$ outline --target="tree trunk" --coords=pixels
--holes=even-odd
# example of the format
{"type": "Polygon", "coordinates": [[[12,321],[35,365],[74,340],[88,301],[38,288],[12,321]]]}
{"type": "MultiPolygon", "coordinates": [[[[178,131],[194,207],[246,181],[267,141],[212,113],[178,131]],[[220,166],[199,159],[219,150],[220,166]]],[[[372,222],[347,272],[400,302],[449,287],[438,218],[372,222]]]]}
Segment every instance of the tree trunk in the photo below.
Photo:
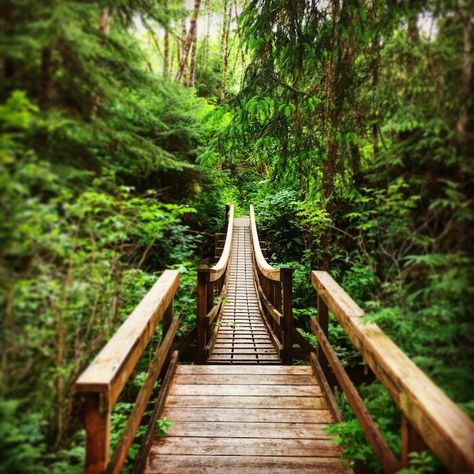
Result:
{"type": "MultiPolygon", "coordinates": [[[[104,35],[108,35],[110,28],[110,17],[108,8],[104,8],[101,12],[99,19],[99,29],[104,35]]],[[[93,92],[91,99],[91,118],[95,117],[97,112],[100,101],[100,97],[97,92],[93,92]]]]}
{"type": "Polygon", "coordinates": [[[232,14],[231,5],[228,9],[228,0],[224,0],[224,8],[223,29],[221,39],[221,46],[222,68],[221,84],[219,96],[219,103],[222,104],[225,102],[226,94],[227,77],[228,59],[228,44],[231,14],[232,14]]]}
{"type": "MultiPolygon", "coordinates": [[[[372,50],[372,57],[373,59],[371,67],[372,83],[372,89],[374,92],[377,90],[379,83],[380,57],[380,41],[378,35],[373,39],[372,50]]],[[[379,153],[379,128],[378,119],[376,111],[373,111],[372,116],[372,128],[373,150],[374,157],[377,157],[379,153]]],[[[375,18],[375,10],[373,15],[375,18]]]]}
{"type": "Polygon", "coordinates": [[[189,31],[188,36],[184,38],[184,42],[181,54],[181,59],[180,63],[176,77],[176,81],[179,82],[184,78],[188,63],[188,59],[193,40],[193,38],[195,39],[197,35],[197,18],[198,18],[201,0],[195,0],[193,14],[191,18],[189,31]]]}
{"type": "Polygon", "coordinates": [[[192,43],[191,54],[191,55],[189,71],[189,76],[187,84],[188,87],[194,87],[195,78],[196,62],[197,43],[197,39],[195,37],[192,43]]]}
{"type": "MultiPolygon", "coordinates": [[[[15,63],[12,57],[2,57],[1,67],[5,84],[0,92],[0,96],[4,99],[6,99],[11,91],[14,87],[15,63]]],[[[2,20],[0,24],[2,28],[3,34],[7,37],[13,34],[14,26],[14,19],[13,6],[10,2],[5,1],[2,10],[2,20]]]]}
{"type": "Polygon", "coordinates": [[[47,47],[43,47],[41,51],[41,59],[37,93],[39,106],[43,108],[47,106],[49,102],[51,97],[52,87],[51,71],[52,65],[52,53],[51,48],[47,47]]]}
{"type": "Polygon", "coordinates": [[[462,72],[461,99],[460,106],[456,128],[458,134],[461,138],[465,135],[469,121],[469,99],[471,94],[472,84],[472,60],[471,56],[472,52],[472,19],[469,11],[464,11],[462,15],[463,23],[463,55],[462,72]]]}
{"type": "Polygon", "coordinates": [[[168,29],[165,29],[164,36],[164,45],[163,66],[163,74],[165,78],[169,77],[170,62],[169,41],[169,34],[168,29]]]}

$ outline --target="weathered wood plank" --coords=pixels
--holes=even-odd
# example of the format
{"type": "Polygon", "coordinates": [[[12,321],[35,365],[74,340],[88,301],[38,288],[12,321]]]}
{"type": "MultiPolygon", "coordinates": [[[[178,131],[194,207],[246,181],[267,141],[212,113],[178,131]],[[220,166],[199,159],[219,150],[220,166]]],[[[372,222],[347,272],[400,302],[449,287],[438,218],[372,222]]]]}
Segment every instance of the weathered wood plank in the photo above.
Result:
{"type": "Polygon", "coordinates": [[[187,421],[192,422],[196,421],[209,422],[245,422],[251,420],[255,422],[294,423],[329,423],[333,421],[332,416],[328,410],[302,409],[292,409],[248,408],[185,408],[181,407],[177,408],[167,407],[164,411],[163,416],[172,421],[187,421]]]}
{"type": "Polygon", "coordinates": [[[256,366],[252,367],[244,366],[219,366],[197,365],[179,365],[177,369],[177,374],[255,374],[282,374],[305,375],[312,376],[312,370],[310,366],[288,366],[262,367],[256,366]]]}
{"type": "Polygon", "coordinates": [[[314,376],[308,375],[280,374],[276,375],[268,374],[264,377],[257,374],[241,374],[237,376],[225,374],[187,374],[185,375],[177,374],[173,383],[178,384],[221,385],[281,385],[316,385],[316,380],[314,376]]]}
{"type": "Polygon", "coordinates": [[[238,438],[269,438],[277,436],[277,439],[330,439],[330,437],[324,430],[327,425],[325,423],[319,424],[279,423],[231,422],[185,422],[177,421],[172,424],[167,433],[167,436],[215,437],[238,438]]]}
{"type": "Polygon", "coordinates": [[[320,388],[318,386],[296,385],[194,385],[172,384],[170,391],[170,395],[208,395],[233,396],[237,395],[248,396],[306,396],[313,397],[322,395],[320,388]]]}
{"type": "Polygon", "coordinates": [[[157,454],[198,455],[214,456],[218,455],[249,456],[291,456],[339,457],[342,453],[342,449],[331,440],[319,439],[281,439],[277,441],[273,438],[227,438],[205,437],[198,438],[180,437],[161,438],[152,448],[152,456],[157,454]]]}
{"type": "Polygon", "coordinates": [[[172,407],[202,407],[245,408],[286,408],[315,409],[323,409],[327,408],[327,403],[323,397],[308,397],[286,396],[273,397],[245,396],[176,396],[170,395],[167,400],[167,406],[172,407]]]}
{"type": "Polygon", "coordinates": [[[257,354],[253,355],[247,354],[241,354],[231,353],[233,354],[223,356],[223,355],[214,354],[209,357],[208,360],[211,361],[218,359],[226,358],[227,359],[231,359],[235,361],[246,360],[250,358],[256,358],[263,361],[271,360],[280,361],[276,353],[274,355],[270,354],[257,354]]]}
{"type": "Polygon", "coordinates": [[[230,472],[242,474],[260,472],[285,473],[329,473],[333,474],[346,473],[347,471],[341,461],[334,458],[310,457],[289,457],[219,456],[191,456],[169,455],[152,455],[146,472],[175,473],[197,472],[214,473],[230,472]]]}
{"type": "Polygon", "coordinates": [[[215,344],[214,347],[215,350],[222,349],[236,348],[237,349],[252,349],[256,348],[261,349],[274,349],[272,345],[268,343],[248,343],[236,341],[232,342],[215,344]]]}

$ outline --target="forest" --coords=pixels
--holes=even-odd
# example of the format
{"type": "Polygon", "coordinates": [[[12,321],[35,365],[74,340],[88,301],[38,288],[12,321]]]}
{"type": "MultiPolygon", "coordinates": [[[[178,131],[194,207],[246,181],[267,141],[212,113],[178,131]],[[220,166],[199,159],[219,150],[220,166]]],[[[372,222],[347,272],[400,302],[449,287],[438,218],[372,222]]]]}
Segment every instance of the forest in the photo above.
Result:
{"type": "MultiPolygon", "coordinates": [[[[273,265],[293,268],[293,319],[298,331],[314,345],[308,318],[316,313],[314,291],[309,280],[311,270],[327,270],[382,329],[472,420],[474,416],[473,229],[474,122],[473,75],[474,8],[468,0],[100,0],[4,0],[1,16],[0,77],[0,473],[81,473],[84,468],[84,436],[72,387],[75,380],[166,268],[179,270],[181,282],[175,308],[182,316],[182,335],[196,323],[196,268],[212,259],[213,234],[222,230],[225,204],[232,203],[238,215],[248,215],[250,203],[255,206],[259,231],[268,245],[267,256],[273,265]]],[[[351,463],[362,462],[371,473],[382,470],[346,400],[340,397],[344,421],[329,428],[351,463]]],[[[400,451],[400,417],[389,394],[380,383],[363,383],[357,388],[393,451],[400,451]]],[[[346,369],[361,367],[361,359],[339,325],[331,318],[328,337],[346,369]]],[[[415,455],[406,473],[444,472],[433,455],[415,455]]],[[[131,404],[126,398],[118,403],[111,420],[111,444],[117,440],[131,404]]],[[[133,381],[137,388],[144,379],[139,372],[133,381]]]]}

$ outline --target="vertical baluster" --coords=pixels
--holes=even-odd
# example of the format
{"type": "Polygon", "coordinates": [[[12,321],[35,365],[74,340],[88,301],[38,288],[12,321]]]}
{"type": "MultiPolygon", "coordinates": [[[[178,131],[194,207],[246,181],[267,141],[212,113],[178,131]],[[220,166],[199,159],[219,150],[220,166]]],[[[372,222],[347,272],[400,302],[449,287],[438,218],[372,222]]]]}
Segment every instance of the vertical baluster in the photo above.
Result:
{"type": "Polygon", "coordinates": [[[198,359],[202,358],[204,350],[206,346],[206,332],[207,334],[206,316],[208,312],[208,289],[209,269],[198,269],[197,301],[197,355],[198,359]]]}
{"type": "MultiPolygon", "coordinates": [[[[282,312],[282,286],[281,281],[274,281],[273,306],[280,312],[282,312]]],[[[278,334],[279,339],[282,344],[284,344],[284,338],[282,338],[282,330],[281,325],[284,323],[281,320],[279,326],[276,321],[272,317],[272,326],[274,330],[275,334],[278,334]]]]}
{"type": "Polygon", "coordinates": [[[401,463],[403,467],[407,467],[409,464],[409,453],[423,451],[428,449],[426,445],[423,440],[406,417],[402,413],[401,440],[401,463]]]}
{"type": "MultiPolygon", "coordinates": [[[[317,304],[317,309],[318,323],[322,331],[327,338],[328,336],[328,309],[325,303],[318,293],[317,304]]],[[[332,379],[332,377],[329,377],[329,367],[328,362],[322,350],[321,350],[318,345],[317,352],[318,361],[326,377],[332,379]]]]}
{"type": "Polygon", "coordinates": [[[280,312],[282,311],[281,303],[282,301],[282,288],[281,281],[275,281],[274,284],[274,301],[273,303],[276,309],[280,312]]]}
{"type": "Polygon", "coordinates": [[[285,268],[280,270],[282,289],[282,305],[283,327],[283,333],[284,351],[283,362],[286,364],[291,364],[293,355],[292,353],[293,337],[292,333],[293,329],[292,316],[292,269],[285,268]]]}

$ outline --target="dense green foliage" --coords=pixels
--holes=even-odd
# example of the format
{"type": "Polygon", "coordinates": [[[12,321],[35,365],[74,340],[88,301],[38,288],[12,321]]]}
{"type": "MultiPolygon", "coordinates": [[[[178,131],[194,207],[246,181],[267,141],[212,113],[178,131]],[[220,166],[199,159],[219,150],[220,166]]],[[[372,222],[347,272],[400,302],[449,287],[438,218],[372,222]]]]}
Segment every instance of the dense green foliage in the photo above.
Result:
{"type": "MultiPolygon", "coordinates": [[[[0,120],[0,222],[1,342],[0,412],[2,436],[0,472],[82,472],[84,442],[70,385],[167,266],[181,269],[182,283],[176,308],[184,317],[183,332],[194,325],[194,301],[191,294],[198,256],[208,257],[201,230],[211,232],[219,227],[227,198],[221,179],[198,167],[195,162],[215,124],[204,119],[213,106],[190,90],[148,70],[146,52],[133,28],[139,17],[145,24],[166,25],[181,11],[148,2],[46,2],[8,1],[2,19],[2,64],[0,120]]],[[[119,404],[112,420],[116,438],[128,407],[127,400],[119,404]]]]}
{"type": "MultiPolygon", "coordinates": [[[[307,317],[315,313],[315,297],[308,278],[311,269],[326,268],[367,312],[367,320],[375,321],[472,417],[474,413],[473,328],[471,305],[473,299],[472,204],[474,116],[472,65],[473,13],[462,1],[393,2],[333,0],[326,2],[263,0],[202,2],[199,28],[205,30],[196,38],[182,29],[193,15],[178,1],[50,1],[6,0],[1,19],[0,68],[0,333],[2,347],[0,374],[0,472],[82,472],[84,442],[71,389],[74,380],[167,266],[180,269],[182,277],[176,310],[183,315],[182,334],[193,327],[195,270],[200,258],[209,258],[209,236],[221,226],[223,204],[233,202],[240,213],[255,203],[262,237],[268,242],[271,261],[294,268],[295,326],[313,342],[307,317]]],[[[399,450],[399,415],[383,386],[374,383],[360,386],[368,406],[393,449],[399,450]]],[[[347,459],[364,462],[376,472],[379,468],[356,420],[341,396],[346,422],[331,428],[345,446],[347,459]]],[[[146,358],[112,417],[112,442],[116,442],[146,367],[146,358]]],[[[339,326],[332,319],[329,336],[347,368],[360,371],[361,361],[339,326]]],[[[432,472],[431,459],[414,455],[413,470],[432,472]]]]}

